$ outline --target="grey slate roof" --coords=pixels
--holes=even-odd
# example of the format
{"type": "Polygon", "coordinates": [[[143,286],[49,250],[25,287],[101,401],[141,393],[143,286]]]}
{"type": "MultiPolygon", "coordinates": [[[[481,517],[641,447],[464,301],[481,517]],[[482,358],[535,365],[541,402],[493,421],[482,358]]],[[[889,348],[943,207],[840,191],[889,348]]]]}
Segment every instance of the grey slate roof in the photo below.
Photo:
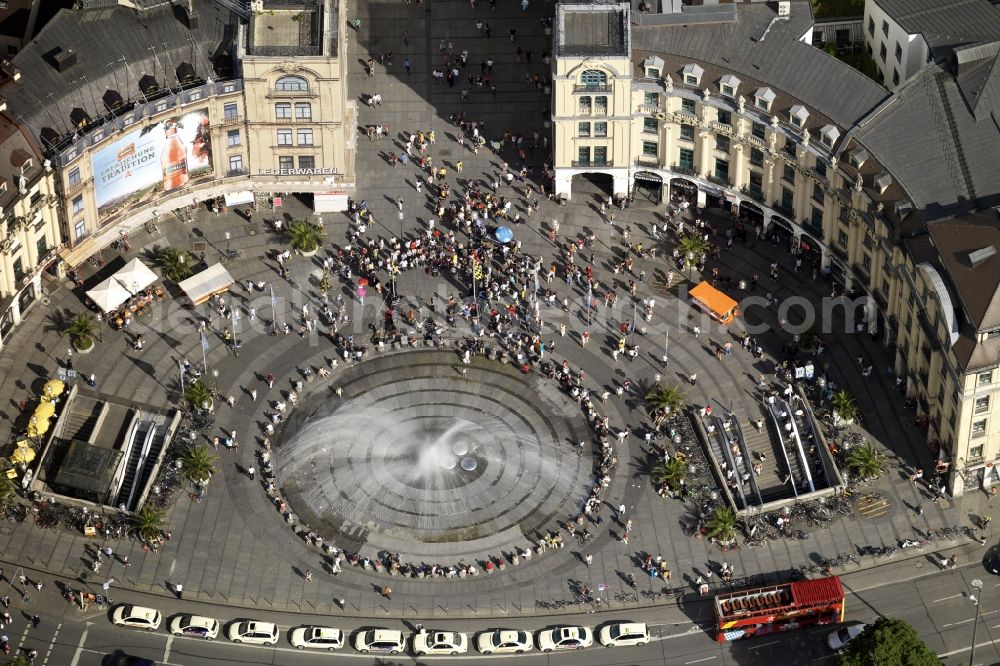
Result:
{"type": "Polygon", "coordinates": [[[916,206],[924,209],[924,216],[929,220],[951,215],[971,207],[975,199],[982,206],[1000,206],[1000,171],[996,167],[996,157],[1000,152],[1000,130],[991,117],[977,120],[964,102],[954,77],[936,65],[929,65],[918,75],[898,89],[895,96],[852,134],[876,159],[890,171],[916,206]]]}
{"type": "Polygon", "coordinates": [[[12,59],[22,74],[20,81],[4,87],[1,95],[8,100],[8,113],[30,124],[33,133],[39,133],[45,128],[52,128],[61,136],[74,129],[70,116],[74,108],[81,108],[94,120],[108,112],[101,99],[107,90],[117,91],[124,100],[141,98],[137,81],[146,74],[154,77],[162,89],[168,81],[176,85],[174,72],[184,61],[192,66],[198,77],[215,76],[209,69],[209,59],[221,42],[231,13],[210,0],[193,0],[199,15],[199,27],[191,31],[178,17],[173,7],[165,6],[141,12],[121,7],[72,10],[62,9],[30,43],[12,59]],[[64,72],[58,72],[51,63],[52,55],[70,49],[77,53],[78,62],[64,72]]]}
{"type": "Polygon", "coordinates": [[[782,91],[821,113],[841,127],[850,127],[890,94],[875,82],[820,50],[798,40],[812,25],[812,13],[807,2],[793,2],[790,19],[770,23],[778,15],[770,4],[739,4],[739,21],[695,26],[633,26],[631,39],[634,50],[665,53],[689,58],[693,61],[707,63],[750,79],[767,82],[768,86],[782,91]],[[765,40],[759,39],[771,24],[765,40]]]}
{"type": "Polygon", "coordinates": [[[1000,39],[1000,10],[987,0],[873,0],[876,4],[897,22],[908,34],[921,34],[932,51],[951,48],[958,45],[979,42],[987,42],[1000,39]]]}
{"type": "Polygon", "coordinates": [[[628,21],[628,14],[616,5],[564,4],[558,8],[556,50],[559,55],[587,55],[591,54],[612,55],[628,55],[629,50],[628,39],[629,28],[628,21]]]}

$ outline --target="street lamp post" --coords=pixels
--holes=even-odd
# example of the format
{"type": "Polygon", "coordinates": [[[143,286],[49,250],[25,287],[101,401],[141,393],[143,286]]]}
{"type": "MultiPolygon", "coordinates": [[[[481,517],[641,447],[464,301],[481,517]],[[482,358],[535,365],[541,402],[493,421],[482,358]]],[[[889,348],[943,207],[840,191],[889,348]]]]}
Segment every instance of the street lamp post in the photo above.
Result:
{"type": "Polygon", "coordinates": [[[970,599],[976,604],[976,612],[973,626],[972,641],[971,645],[969,665],[973,666],[975,657],[976,641],[977,628],[980,615],[982,596],[983,581],[980,579],[974,579],[969,583],[976,591],[979,596],[978,599],[975,594],[970,595],[970,599]]]}
{"type": "Polygon", "coordinates": [[[692,267],[694,260],[695,256],[693,252],[688,252],[686,257],[687,261],[688,276],[689,282],[692,280],[692,267]]]}
{"type": "Polygon", "coordinates": [[[226,259],[230,258],[231,238],[231,234],[228,230],[225,233],[225,238],[227,242],[226,255],[226,259]]]}

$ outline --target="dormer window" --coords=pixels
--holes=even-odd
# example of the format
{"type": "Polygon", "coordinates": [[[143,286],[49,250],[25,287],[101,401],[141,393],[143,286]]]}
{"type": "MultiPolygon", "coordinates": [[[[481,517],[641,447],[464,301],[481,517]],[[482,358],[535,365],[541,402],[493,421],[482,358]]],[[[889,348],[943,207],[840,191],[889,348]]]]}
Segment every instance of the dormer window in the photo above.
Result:
{"type": "Polygon", "coordinates": [[[829,148],[832,148],[840,136],[840,131],[835,126],[827,124],[820,131],[820,138],[822,143],[829,148]]]}
{"type": "Polygon", "coordinates": [[[848,155],[849,162],[854,168],[859,169],[869,158],[868,152],[861,148],[857,148],[857,149],[850,151],[848,155]]]}
{"type": "Polygon", "coordinates": [[[650,56],[643,60],[642,65],[645,77],[660,80],[664,65],[663,59],[656,56],[650,56]]]}
{"type": "Polygon", "coordinates": [[[880,194],[883,194],[893,181],[891,175],[887,172],[883,171],[875,177],[873,181],[876,188],[880,194]]]}
{"type": "Polygon", "coordinates": [[[703,68],[696,64],[689,64],[684,67],[682,71],[684,83],[691,86],[700,86],[700,81],[704,73],[703,68]]]}
{"type": "Polygon", "coordinates": [[[720,78],[720,92],[724,95],[730,97],[735,97],[737,93],[740,83],[740,81],[735,75],[728,74],[720,78]]]}
{"type": "Polygon", "coordinates": [[[661,70],[656,68],[646,68],[646,77],[653,79],[659,79],[661,74],[661,70]]]}
{"type": "Polygon", "coordinates": [[[758,109],[769,112],[772,104],[776,97],[774,91],[769,88],[760,88],[755,93],[755,105],[758,109]]]}
{"type": "Polygon", "coordinates": [[[801,105],[793,105],[789,111],[789,115],[790,123],[795,127],[799,129],[803,128],[809,115],[808,109],[801,105]]]}

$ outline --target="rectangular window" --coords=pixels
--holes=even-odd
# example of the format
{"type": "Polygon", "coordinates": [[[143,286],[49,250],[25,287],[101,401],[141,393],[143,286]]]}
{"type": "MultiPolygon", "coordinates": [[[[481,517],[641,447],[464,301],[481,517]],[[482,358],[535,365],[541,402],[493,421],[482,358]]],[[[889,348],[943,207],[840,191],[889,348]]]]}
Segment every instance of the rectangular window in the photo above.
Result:
{"type": "Polygon", "coordinates": [[[977,385],[982,386],[991,384],[992,380],[992,372],[986,372],[982,373],[979,373],[977,377],[977,385]]]}
{"type": "Polygon", "coordinates": [[[887,53],[886,45],[883,42],[880,46],[879,55],[881,61],[885,64],[887,53]]]}
{"type": "Polygon", "coordinates": [[[874,36],[875,32],[875,24],[874,19],[873,17],[869,17],[868,27],[868,31],[871,36],[874,36]]]}
{"type": "Polygon", "coordinates": [[[78,195],[72,199],[72,214],[76,215],[84,211],[83,195],[78,195]]]}
{"type": "Polygon", "coordinates": [[[227,130],[227,147],[236,147],[241,145],[241,139],[240,130],[227,130]]]}
{"type": "Polygon", "coordinates": [[[642,141],[642,152],[643,156],[648,157],[658,157],[658,143],[653,141],[642,141]]]}
{"type": "Polygon", "coordinates": [[[591,148],[588,146],[581,146],[578,150],[578,163],[581,165],[590,165],[591,148]]]}
{"type": "Polygon", "coordinates": [[[985,436],[987,428],[987,422],[986,418],[981,420],[972,422],[971,434],[971,438],[979,438],[985,436]]]}
{"type": "Polygon", "coordinates": [[[762,150],[755,148],[751,148],[749,156],[750,165],[759,166],[763,165],[764,154],[762,150]]]}
{"type": "Polygon", "coordinates": [[[827,164],[821,160],[817,159],[815,169],[818,175],[822,178],[827,178],[827,164]]]}
{"type": "Polygon", "coordinates": [[[81,173],[79,167],[73,167],[68,174],[68,181],[70,187],[74,187],[81,182],[81,173]]]}
{"type": "Polygon", "coordinates": [[[761,174],[752,170],[749,175],[749,185],[748,189],[750,193],[756,196],[762,196],[762,184],[763,178],[761,174]]]}
{"type": "Polygon", "coordinates": [[[278,156],[279,169],[294,169],[294,158],[291,156],[278,156]]]}
{"type": "Polygon", "coordinates": [[[881,29],[884,36],[888,36],[889,28],[888,22],[884,20],[883,20],[881,25],[881,29]]]}
{"type": "Polygon", "coordinates": [[[659,93],[655,92],[644,92],[644,105],[654,106],[659,107],[659,93]]]}
{"type": "Polygon", "coordinates": [[[989,406],[990,396],[985,396],[976,399],[974,409],[975,413],[981,413],[989,411],[989,406]]]}
{"type": "Polygon", "coordinates": [[[22,259],[19,255],[13,262],[12,267],[14,278],[16,283],[20,284],[24,277],[24,271],[23,266],[22,259]]]}
{"type": "Polygon", "coordinates": [[[752,127],[752,134],[753,136],[762,140],[766,139],[766,126],[762,123],[753,122],[752,127]]]}
{"type": "Polygon", "coordinates": [[[606,114],[608,106],[608,98],[605,96],[598,96],[595,98],[596,112],[606,114]]]}
{"type": "Polygon", "coordinates": [[[594,137],[606,137],[608,134],[608,126],[607,122],[594,122],[594,137]]]}
{"type": "Polygon", "coordinates": [[[298,161],[298,165],[300,169],[315,169],[315,157],[310,155],[305,155],[303,156],[299,156],[298,161]]]}
{"type": "Polygon", "coordinates": [[[902,52],[901,44],[898,41],[895,46],[895,57],[897,62],[901,64],[902,52]]]}
{"type": "Polygon", "coordinates": [[[229,157],[229,168],[230,172],[240,172],[243,170],[243,166],[242,155],[234,155],[229,157]]]}
{"type": "Polygon", "coordinates": [[[732,115],[730,111],[724,110],[718,110],[718,122],[721,124],[728,125],[732,125],[732,115]]]}
{"type": "Polygon", "coordinates": [[[766,98],[758,97],[756,99],[756,104],[757,108],[765,111],[769,111],[769,103],[766,98]]]}
{"type": "Polygon", "coordinates": [[[645,133],[658,134],[659,127],[657,118],[650,118],[648,117],[643,119],[643,132],[645,133]]]}
{"type": "Polygon", "coordinates": [[[732,86],[723,84],[721,87],[722,94],[731,97],[735,97],[735,90],[732,86]]]}
{"type": "Polygon", "coordinates": [[[716,162],[715,171],[715,177],[723,181],[728,182],[729,176],[729,161],[717,158],[716,157],[715,164],[716,162]]]}
{"type": "Polygon", "coordinates": [[[313,140],[313,128],[298,128],[296,132],[297,136],[297,144],[301,146],[310,146],[314,145],[313,140]]]}
{"type": "Polygon", "coordinates": [[[282,146],[287,146],[292,145],[292,130],[289,128],[278,128],[277,131],[277,145],[282,146]]]}
{"type": "Polygon", "coordinates": [[[276,119],[289,119],[292,117],[291,108],[291,103],[284,102],[275,104],[276,119]]]}
{"type": "Polygon", "coordinates": [[[820,205],[823,205],[825,200],[825,194],[822,187],[819,183],[814,183],[813,188],[812,197],[814,201],[820,205]]]}
{"type": "Polygon", "coordinates": [[[646,71],[646,77],[654,79],[660,79],[660,70],[655,68],[648,68],[646,71]]]}
{"type": "Polygon", "coordinates": [[[685,84],[693,86],[697,86],[699,82],[697,76],[693,74],[684,74],[684,80],[685,84]]]}
{"type": "Polygon", "coordinates": [[[579,114],[590,114],[592,105],[592,98],[589,96],[581,96],[579,99],[579,114]]]}
{"type": "Polygon", "coordinates": [[[594,155],[594,165],[607,165],[607,147],[603,146],[595,146],[593,151],[594,155]]]}
{"type": "Polygon", "coordinates": [[[849,240],[848,235],[844,230],[838,230],[836,243],[846,250],[846,248],[849,240]]]}
{"type": "Polygon", "coordinates": [[[230,93],[235,92],[235,84],[229,83],[223,85],[223,93],[230,93]]]}
{"type": "Polygon", "coordinates": [[[694,141],[694,131],[695,129],[693,125],[685,124],[680,124],[680,140],[694,141]]]}
{"type": "Polygon", "coordinates": [[[696,114],[696,104],[694,100],[686,99],[681,99],[681,109],[682,111],[693,115],[696,114]]]}
{"type": "Polygon", "coordinates": [[[793,199],[793,192],[787,188],[782,188],[781,207],[789,211],[793,209],[794,202],[793,199]]]}
{"type": "Polygon", "coordinates": [[[862,256],[862,264],[865,270],[870,273],[872,268],[872,259],[870,254],[864,253],[862,256]]]}
{"type": "Polygon", "coordinates": [[[591,122],[578,122],[578,137],[591,137],[591,122]]]}
{"type": "Polygon", "coordinates": [[[977,446],[973,446],[969,448],[969,457],[970,461],[977,461],[982,459],[983,455],[984,445],[979,445],[977,446]]]}
{"type": "Polygon", "coordinates": [[[796,170],[794,166],[787,164],[783,166],[782,176],[783,180],[794,184],[796,174],[796,170]]]}
{"type": "Polygon", "coordinates": [[[74,229],[74,234],[76,241],[83,239],[87,233],[86,227],[86,223],[83,219],[75,224],[74,229]]]}
{"type": "Polygon", "coordinates": [[[295,105],[295,117],[299,120],[312,120],[311,107],[311,103],[297,102],[295,105]]]}
{"type": "Polygon", "coordinates": [[[48,251],[48,247],[47,240],[44,234],[36,239],[36,243],[37,257],[42,258],[48,251]]]}
{"type": "Polygon", "coordinates": [[[694,171],[694,153],[693,149],[681,148],[679,150],[678,166],[682,169],[690,171],[694,171]]]}
{"type": "Polygon", "coordinates": [[[728,153],[730,149],[731,143],[729,137],[724,135],[716,135],[716,150],[728,153]]]}
{"type": "Polygon", "coordinates": [[[823,226],[823,212],[821,208],[812,207],[811,212],[810,224],[815,232],[821,233],[823,226]]]}
{"type": "Polygon", "coordinates": [[[784,152],[788,155],[793,158],[797,157],[797,143],[790,139],[786,138],[783,148],[784,152]]]}
{"type": "Polygon", "coordinates": [[[899,85],[900,80],[900,76],[898,70],[894,70],[893,75],[893,84],[895,85],[899,85]]]}

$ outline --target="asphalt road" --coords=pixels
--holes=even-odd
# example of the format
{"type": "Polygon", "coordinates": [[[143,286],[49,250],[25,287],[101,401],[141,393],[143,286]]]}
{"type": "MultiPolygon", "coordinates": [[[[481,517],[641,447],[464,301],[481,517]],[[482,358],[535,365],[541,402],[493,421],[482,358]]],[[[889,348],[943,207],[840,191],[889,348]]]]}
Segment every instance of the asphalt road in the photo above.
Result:
{"type": "MultiPolygon", "coordinates": [[[[346,646],[337,653],[297,651],[286,642],[289,630],[297,625],[318,623],[316,616],[280,614],[270,617],[257,614],[256,619],[278,621],[283,632],[278,647],[235,645],[220,635],[215,642],[167,635],[163,628],[152,633],[115,627],[106,613],[92,606],[85,612],[48,598],[13,604],[10,611],[15,621],[6,629],[14,649],[38,649],[40,666],[105,666],[116,653],[144,657],[164,666],[263,664],[287,666],[337,663],[348,664],[511,663],[528,666],[571,663],[576,666],[669,664],[677,666],[747,664],[833,664],[833,656],[824,642],[833,627],[819,627],[721,645],[714,642],[707,630],[712,626],[710,605],[699,600],[682,608],[560,617],[560,623],[579,623],[594,627],[613,620],[645,621],[650,625],[653,641],[642,647],[608,649],[598,646],[567,654],[529,654],[505,657],[470,654],[460,657],[415,657],[404,655],[384,658],[358,654],[346,646]],[[28,628],[30,615],[37,612],[42,620],[38,628],[28,628]],[[666,617],[683,619],[665,622],[666,617]]],[[[935,653],[947,664],[968,664],[976,607],[969,597],[971,579],[980,578],[984,583],[976,641],[975,665],[1000,663],[1000,649],[992,643],[1000,624],[1000,578],[984,573],[980,566],[925,573],[916,561],[898,563],[900,567],[913,566],[913,579],[881,583],[865,588],[853,588],[849,577],[843,580],[849,590],[847,619],[870,622],[882,615],[901,618],[913,625],[935,653]]],[[[243,618],[236,609],[123,592],[116,601],[155,605],[166,619],[181,610],[214,616],[224,624],[243,618]]],[[[456,620],[446,625],[429,624],[426,628],[459,630],[474,633],[499,626],[537,630],[550,626],[541,619],[513,618],[509,622],[456,620]]],[[[412,631],[412,624],[391,620],[378,624],[367,618],[352,618],[335,624],[352,635],[357,629],[378,626],[412,631]]]]}

